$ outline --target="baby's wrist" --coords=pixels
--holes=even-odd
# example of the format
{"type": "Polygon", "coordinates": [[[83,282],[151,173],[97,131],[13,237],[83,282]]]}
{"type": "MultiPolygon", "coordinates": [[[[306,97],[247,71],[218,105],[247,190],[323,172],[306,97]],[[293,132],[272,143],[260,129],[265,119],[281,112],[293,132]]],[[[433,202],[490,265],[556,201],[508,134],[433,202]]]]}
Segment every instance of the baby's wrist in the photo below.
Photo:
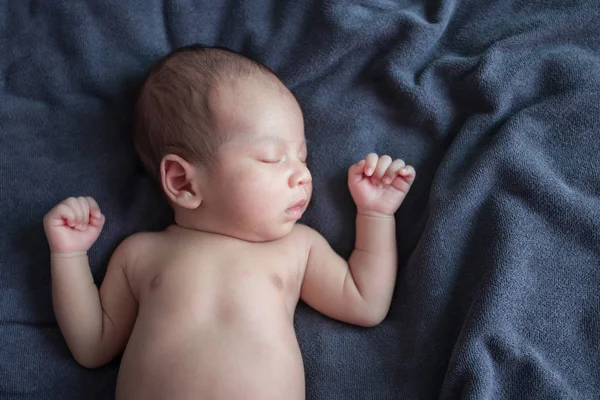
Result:
{"type": "Polygon", "coordinates": [[[357,208],[357,214],[363,216],[367,217],[384,218],[394,218],[394,213],[390,214],[382,212],[365,209],[357,208]]]}
{"type": "Polygon", "coordinates": [[[62,252],[58,252],[52,251],[50,255],[52,259],[63,259],[76,258],[80,258],[87,257],[87,251],[62,252]]]}

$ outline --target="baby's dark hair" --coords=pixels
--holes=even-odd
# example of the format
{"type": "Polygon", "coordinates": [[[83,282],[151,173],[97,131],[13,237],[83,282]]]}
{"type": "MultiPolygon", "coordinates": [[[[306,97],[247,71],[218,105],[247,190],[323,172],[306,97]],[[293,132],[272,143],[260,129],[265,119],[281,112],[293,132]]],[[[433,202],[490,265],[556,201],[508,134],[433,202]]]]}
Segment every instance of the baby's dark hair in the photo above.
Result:
{"type": "Polygon", "coordinates": [[[227,49],[216,47],[207,47],[200,45],[192,45],[176,49],[161,59],[152,67],[145,80],[139,93],[135,106],[133,122],[133,142],[141,162],[150,175],[160,183],[160,164],[163,157],[168,154],[175,154],[190,162],[196,163],[209,168],[214,165],[218,148],[226,139],[216,125],[213,111],[210,107],[208,99],[211,90],[228,80],[260,74],[268,78],[279,81],[274,72],[261,63],[227,49]]]}

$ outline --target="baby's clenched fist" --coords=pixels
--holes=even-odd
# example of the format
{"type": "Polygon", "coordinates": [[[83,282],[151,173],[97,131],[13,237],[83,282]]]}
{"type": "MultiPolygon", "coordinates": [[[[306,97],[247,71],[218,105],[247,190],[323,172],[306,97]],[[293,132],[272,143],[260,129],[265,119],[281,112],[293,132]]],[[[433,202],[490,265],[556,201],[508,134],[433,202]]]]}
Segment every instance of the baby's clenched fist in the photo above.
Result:
{"type": "Polygon", "coordinates": [[[105,221],[105,217],[101,212],[97,202],[91,197],[71,197],[56,205],[53,209],[48,212],[44,218],[44,228],[51,252],[65,254],[81,252],[87,251],[97,239],[101,231],[105,221]]]}
{"type": "Polygon", "coordinates": [[[374,213],[392,216],[399,207],[407,194],[415,178],[416,173],[413,167],[405,164],[403,160],[398,159],[393,160],[387,155],[379,156],[374,153],[370,153],[362,160],[350,167],[348,174],[348,183],[350,191],[355,202],[359,213],[374,213]]]}

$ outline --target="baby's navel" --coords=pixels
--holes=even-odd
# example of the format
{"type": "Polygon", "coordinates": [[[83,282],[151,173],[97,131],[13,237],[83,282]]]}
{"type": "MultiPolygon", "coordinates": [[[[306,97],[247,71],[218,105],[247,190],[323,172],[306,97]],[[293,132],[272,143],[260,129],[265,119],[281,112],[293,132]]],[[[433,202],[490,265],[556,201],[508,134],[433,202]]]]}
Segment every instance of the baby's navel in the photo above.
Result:
{"type": "Polygon", "coordinates": [[[283,282],[281,278],[276,274],[272,274],[271,279],[276,288],[280,290],[283,289],[283,282]]]}
{"type": "Polygon", "coordinates": [[[151,289],[155,289],[159,286],[161,281],[161,276],[159,275],[161,274],[157,275],[152,279],[150,286],[151,289]]]}

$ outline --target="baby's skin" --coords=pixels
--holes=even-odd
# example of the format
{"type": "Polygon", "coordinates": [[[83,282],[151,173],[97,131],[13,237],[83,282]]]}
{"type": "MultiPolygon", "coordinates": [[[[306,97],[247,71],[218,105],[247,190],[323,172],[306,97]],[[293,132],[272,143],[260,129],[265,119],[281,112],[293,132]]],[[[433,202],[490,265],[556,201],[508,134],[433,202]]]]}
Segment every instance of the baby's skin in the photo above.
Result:
{"type": "Polygon", "coordinates": [[[114,252],[99,290],[93,281],[86,253],[100,235],[105,219],[96,201],[90,197],[67,198],[52,209],[43,220],[51,254],[52,294],[57,322],[76,361],[91,369],[105,364],[123,352],[115,398],[124,400],[155,399],[299,400],[306,398],[303,364],[293,325],[294,312],[299,299],[331,318],[369,328],[381,322],[388,312],[396,279],[397,253],[395,214],[411,187],[416,171],[401,160],[372,153],[348,168],[348,186],[357,208],[355,249],[347,262],[337,254],[316,230],[297,223],[309,203],[312,191],[302,114],[294,96],[275,85],[250,79],[220,88],[210,101],[229,137],[219,148],[218,163],[209,170],[172,154],[165,156],[161,165],[163,190],[174,210],[176,222],[162,232],[140,232],[125,239],[114,252]]]}

